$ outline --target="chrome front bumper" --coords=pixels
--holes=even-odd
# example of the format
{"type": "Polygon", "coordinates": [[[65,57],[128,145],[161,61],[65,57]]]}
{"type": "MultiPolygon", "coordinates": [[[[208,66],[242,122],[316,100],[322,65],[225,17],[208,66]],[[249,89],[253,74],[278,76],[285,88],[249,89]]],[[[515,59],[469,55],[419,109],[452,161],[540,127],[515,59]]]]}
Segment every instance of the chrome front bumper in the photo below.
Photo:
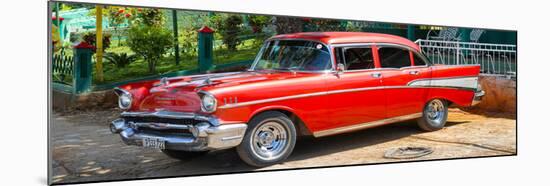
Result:
{"type": "Polygon", "coordinates": [[[246,131],[247,125],[243,123],[235,124],[229,124],[219,125],[216,119],[207,117],[199,118],[193,114],[179,113],[148,113],[126,112],[121,114],[122,117],[113,121],[110,125],[111,132],[119,134],[125,144],[130,145],[143,146],[144,139],[157,139],[165,142],[164,148],[172,150],[191,151],[200,151],[217,150],[231,148],[240,144],[246,131]],[[186,119],[192,118],[197,119],[198,124],[178,124],[170,123],[142,122],[128,121],[124,116],[141,117],[155,117],[161,119],[186,119]],[[182,133],[162,133],[168,130],[184,130],[190,132],[182,133]]]}

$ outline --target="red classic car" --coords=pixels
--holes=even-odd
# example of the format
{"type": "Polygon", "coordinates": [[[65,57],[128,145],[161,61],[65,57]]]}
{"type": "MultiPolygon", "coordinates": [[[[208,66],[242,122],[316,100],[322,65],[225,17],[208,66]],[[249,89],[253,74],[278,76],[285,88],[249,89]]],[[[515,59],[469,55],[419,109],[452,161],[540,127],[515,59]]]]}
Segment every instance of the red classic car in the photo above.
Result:
{"type": "Polygon", "coordinates": [[[420,129],[434,131],[442,128],[446,123],[449,105],[470,106],[480,101],[484,93],[478,84],[479,65],[448,66],[444,65],[432,65],[416,44],[404,38],[385,34],[350,32],[313,32],[278,35],[267,40],[249,70],[243,72],[221,73],[178,77],[127,84],[114,89],[119,96],[119,107],[125,110],[118,119],[111,123],[111,132],[118,133],[126,144],[157,148],[173,158],[187,158],[215,150],[235,148],[242,160],[252,166],[268,166],[285,160],[293,150],[297,137],[309,135],[319,137],[338,134],[417,118],[420,129]]]}

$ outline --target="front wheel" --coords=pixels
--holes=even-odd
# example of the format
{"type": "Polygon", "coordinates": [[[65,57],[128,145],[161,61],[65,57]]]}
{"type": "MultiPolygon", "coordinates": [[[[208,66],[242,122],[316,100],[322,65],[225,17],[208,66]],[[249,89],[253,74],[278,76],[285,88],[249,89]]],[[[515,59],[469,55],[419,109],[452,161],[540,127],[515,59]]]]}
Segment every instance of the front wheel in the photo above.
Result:
{"type": "Polygon", "coordinates": [[[244,162],[252,166],[259,167],[263,167],[279,163],[285,160],[292,153],[296,140],[296,130],[292,121],[283,113],[272,111],[268,111],[255,117],[249,122],[249,126],[242,142],[236,149],[239,156],[244,162]]]}
{"type": "Polygon", "coordinates": [[[443,128],[447,120],[448,114],[448,106],[445,100],[436,99],[432,99],[434,100],[431,100],[424,106],[423,113],[422,117],[417,120],[418,124],[418,126],[422,129],[426,131],[435,131],[443,128]]]}

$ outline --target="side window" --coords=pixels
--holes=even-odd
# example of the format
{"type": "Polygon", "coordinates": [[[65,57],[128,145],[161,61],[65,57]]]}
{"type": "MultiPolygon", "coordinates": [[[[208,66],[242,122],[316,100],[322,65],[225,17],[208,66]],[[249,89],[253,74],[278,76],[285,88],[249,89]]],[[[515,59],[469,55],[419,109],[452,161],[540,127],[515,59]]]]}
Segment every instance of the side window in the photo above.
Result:
{"type": "Polygon", "coordinates": [[[399,48],[395,47],[387,47],[383,46],[378,49],[378,51],[380,59],[381,67],[384,68],[399,68],[404,67],[411,66],[411,63],[409,54],[409,50],[399,48]]]}
{"type": "Polygon", "coordinates": [[[354,70],[371,69],[375,67],[374,62],[373,54],[372,53],[372,49],[369,47],[361,47],[359,48],[345,48],[343,58],[344,56],[346,70],[354,70]]]}
{"type": "Polygon", "coordinates": [[[426,63],[423,58],[420,57],[419,54],[413,52],[414,67],[415,66],[422,66],[426,65],[426,63]]]}

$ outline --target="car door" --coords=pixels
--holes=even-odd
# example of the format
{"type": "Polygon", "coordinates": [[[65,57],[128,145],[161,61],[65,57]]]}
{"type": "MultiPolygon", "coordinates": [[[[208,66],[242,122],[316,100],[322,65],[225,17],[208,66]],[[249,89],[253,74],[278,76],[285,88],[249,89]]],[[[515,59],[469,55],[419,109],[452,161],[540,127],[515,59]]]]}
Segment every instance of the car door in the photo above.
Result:
{"type": "Polygon", "coordinates": [[[327,89],[327,105],[328,113],[326,118],[330,124],[323,129],[330,129],[351,126],[373,121],[379,120],[384,118],[385,97],[382,90],[379,89],[381,85],[381,79],[380,74],[375,68],[375,62],[373,54],[373,45],[357,45],[359,46],[339,47],[334,47],[336,62],[345,65],[344,73],[336,73],[328,78],[326,83],[327,89]]]}
{"type": "Polygon", "coordinates": [[[422,79],[426,79],[431,77],[430,70],[424,61],[421,61],[415,52],[411,49],[404,46],[392,44],[377,44],[376,48],[379,57],[382,79],[382,84],[384,87],[386,98],[386,117],[391,118],[421,113],[427,96],[428,91],[425,87],[411,86],[410,83],[422,79]],[[414,63],[416,57],[418,63],[414,63]]]}

